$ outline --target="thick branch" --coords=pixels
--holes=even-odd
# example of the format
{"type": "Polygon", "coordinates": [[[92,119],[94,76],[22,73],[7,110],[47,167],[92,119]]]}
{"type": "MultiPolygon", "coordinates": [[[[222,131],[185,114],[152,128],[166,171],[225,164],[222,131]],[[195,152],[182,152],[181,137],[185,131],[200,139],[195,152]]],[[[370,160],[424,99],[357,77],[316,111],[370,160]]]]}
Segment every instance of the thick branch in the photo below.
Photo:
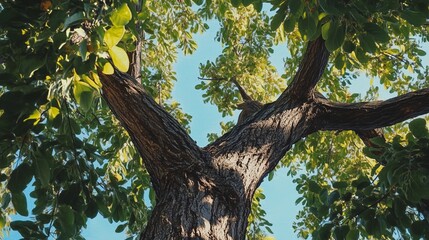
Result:
{"type": "Polygon", "coordinates": [[[352,104],[336,103],[320,98],[317,100],[321,110],[319,113],[322,117],[322,124],[320,127],[321,130],[369,130],[392,125],[403,121],[429,112],[429,87],[418,91],[412,92],[384,101],[357,103],[352,104]]]}
{"type": "Polygon", "coordinates": [[[290,98],[291,99],[307,100],[311,95],[313,90],[320,79],[325,69],[328,62],[329,55],[329,51],[326,49],[324,40],[320,37],[309,44],[295,76],[290,85],[282,95],[280,99],[290,98]]]}
{"type": "Polygon", "coordinates": [[[180,171],[186,173],[199,165],[202,158],[200,149],[176,120],[156,103],[144,90],[136,81],[127,74],[122,74],[118,72],[112,75],[106,75],[99,73],[100,78],[103,85],[102,90],[102,95],[115,115],[126,129],[140,153],[149,172],[153,178],[160,181],[170,173],[180,171]]]}

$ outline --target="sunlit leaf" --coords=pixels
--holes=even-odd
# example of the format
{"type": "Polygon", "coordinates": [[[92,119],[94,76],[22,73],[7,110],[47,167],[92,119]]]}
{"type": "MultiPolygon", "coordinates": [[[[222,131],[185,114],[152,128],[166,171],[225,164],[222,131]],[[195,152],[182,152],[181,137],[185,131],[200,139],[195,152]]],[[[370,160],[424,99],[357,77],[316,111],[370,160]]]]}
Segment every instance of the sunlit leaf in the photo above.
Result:
{"type": "Polygon", "coordinates": [[[125,26],[132,18],[132,14],[127,4],[125,3],[123,3],[118,9],[114,10],[110,18],[111,21],[114,26],[121,27],[125,26]]]}
{"type": "Polygon", "coordinates": [[[113,46],[110,50],[109,48],[109,53],[112,59],[114,65],[118,70],[123,72],[127,72],[129,68],[129,59],[127,54],[124,49],[121,48],[116,46],[113,46]]]}
{"type": "Polygon", "coordinates": [[[104,37],[104,41],[108,47],[109,49],[118,44],[123,37],[125,32],[125,27],[123,26],[113,26],[105,32],[104,37]]]}
{"type": "Polygon", "coordinates": [[[114,73],[114,69],[112,65],[108,62],[106,63],[105,63],[103,67],[102,72],[107,75],[110,75],[114,73]]]}
{"type": "Polygon", "coordinates": [[[91,107],[94,99],[94,89],[90,87],[90,85],[82,81],[75,81],[73,89],[73,93],[75,98],[77,102],[84,111],[88,111],[91,107]]]}
{"type": "Polygon", "coordinates": [[[35,109],[25,120],[24,118],[24,122],[31,120],[34,120],[33,125],[37,125],[39,122],[41,118],[41,112],[39,110],[35,109]]]}

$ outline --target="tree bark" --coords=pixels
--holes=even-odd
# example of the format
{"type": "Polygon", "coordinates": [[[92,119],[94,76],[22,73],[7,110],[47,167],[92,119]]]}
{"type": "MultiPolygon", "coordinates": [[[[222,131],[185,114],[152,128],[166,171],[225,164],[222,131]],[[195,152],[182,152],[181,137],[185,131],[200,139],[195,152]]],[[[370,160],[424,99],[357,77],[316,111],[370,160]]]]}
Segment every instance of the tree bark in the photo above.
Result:
{"type": "Polygon", "coordinates": [[[103,85],[102,95],[116,116],[128,132],[140,154],[150,175],[156,195],[156,206],[141,239],[161,240],[170,239],[211,239],[215,240],[234,239],[244,239],[253,194],[264,178],[278,163],[294,143],[311,133],[320,130],[368,130],[386,126],[429,111],[428,104],[429,93],[425,90],[406,96],[380,103],[343,104],[333,103],[314,94],[314,89],[328,62],[329,53],[325,48],[323,40],[319,38],[308,46],[296,75],[291,84],[275,102],[265,105],[257,112],[213,143],[203,148],[198,147],[176,120],[161,108],[144,90],[141,85],[128,75],[117,72],[112,75],[99,74],[103,85]],[[382,116],[391,112],[393,104],[400,103],[401,116],[393,114],[391,118],[382,116]]]}

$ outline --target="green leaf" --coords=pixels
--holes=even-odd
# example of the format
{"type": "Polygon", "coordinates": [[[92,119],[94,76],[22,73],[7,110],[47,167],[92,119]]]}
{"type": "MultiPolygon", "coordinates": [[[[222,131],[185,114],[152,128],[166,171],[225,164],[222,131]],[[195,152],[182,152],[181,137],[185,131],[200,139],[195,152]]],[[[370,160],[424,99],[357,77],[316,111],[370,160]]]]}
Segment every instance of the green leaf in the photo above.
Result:
{"type": "Polygon", "coordinates": [[[37,226],[34,222],[30,221],[12,221],[10,225],[11,229],[17,231],[24,237],[35,239],[44,239],[48,237],[46,236],[42,236],[44,235],[39,232],[36,231],[38,231],[38,227],[37,226]]]}
{"type": "Polygon", "coordinates": [[[426,23],[426,14],[423,12],[414,11],[410,10],[404,10],[401,14],[401,18],[405,19],[407,21],[411,24],[415,26],[420,26],[426,23]]]}
{"type": "Polygon", "coordinates": [[[288,3],[289,5],[290,13],[295,14],[299,14],[301,10],[304,6],[304,1],[298,0],[289,0],[288,3]]]}
{"type": "Polygon", "coordinates": [[[193,0],[193,2],[200,6],[201,5],[204,3],[204,0],[193,0]]]}
{"type": "Polygon", "coordinates": [[[429,227],[427,221],[423,220],[418,221],[414,222],[411,225],[410,230],[413,236],[413,239],[418,239],[424,237],[425,229],[429,229],[427,228],[429,227]]]}
{"type": "Polygon", "coordinates": [[[363,47],[358,47],[355,51],[356,58],[357,58],[360,63],[364,64],[368,62],[369,61],[369,57],[366,53],[362,48],[363,47]]]}
{"type": "Polygon", "coordinates": [[[325,40],[325,44],[327,48],[330,52],[332,52],[337,49],[343,44],[345,37],[346,30],[345,26],[341,25],[339,25],[337,21],[330,21],[322,27],[322,36],[325,40]]]}
{"type": "Polygon", "coordinates": [[[96,202],[92,199],[90,199],[90,200],[86,206],[87,207],[85,211],[86,216],[91,219],[96,217],[98,213],[98,207],[96,202]]]}
{"type": "Polygon", "coordinates": [[[355,50],[356,47],[354,43],[350,41],[345,41],[343,45],[343,48],[344,52],[349,53],[350,53],[355,50]]]}
{"type": "Polygon", "coordinates": [[[6,209],[8,206],[11,200],[11,194],[6,192],[7,193],[3,193],[1,201],[1,205],[0,205],[2,209],[6,209]]]}
{"type": "Polygon", "coordinates": [[[79,22],[84,19],[85,19],[84,13],[82,12],[77,12],[65,19],[64,26],[63,30],[67,29],[69,26],[73,25],[78,22],[79,22]]]}
{"type": "Polygon", "coordinates": [[[347,225],[341,225],[343,226],[336,227],[334,230],[334,236],[336,240],[341,240],[345,239],[347,235],[350,231],[350,227],[347,225]]]}
{"type": "Polygon", "coordinates": [[[327,22],[323,25],[322,25],[321,29],[322,37],[324,40],[327,40],[329,35],[328,33],[330,30],[331,26],[333,22],[334,21],[330,20],[327,22]]]}
{"type": "Polygon", "coordinates": [[[320,240],[321,239],[330,239],[331,234],[331,230],[333,226],[333,224],[329,223],[324,225],[320,228],[318,235],[320,240]]]}
{"type": "Polygon", "coordinates": [[[358,37],[359,39],[360,45],[364,51],[371,53],[374,53],[377,49],[377,47],[373,38],[372,37],[372,36],[365,34],[363,34],[358,37]]]}
{"type": "Polygon", "coordinates": [[[46,56],[44,55],[36,54],[32,54],[26,56],[19,61],[19,73],[23,75],[25,77],[32,77],[34,73],[45,65],[46,61],[46,56]]]}
{"type": "Polygon", "coordinates": [[[320,8],[321,6],[322,10],[329,14],[333,15],[337,15],[342,12],[337,8],[335,1],[329,0],[319,0],[320,8]]]}
{"type": "Polygon", "coordinates": [[[241,0],[231,0],[231,3],[233,7],[239,7],[240,3],[241,5],[241,0]]]}
{"type": "Polygon", "coordinates": [[[261,11],[263,7],[263,2],[260,0],[255,0],[257,1],[253,1],[253,3],[252,3],[254,8],[257,12],[261,12],[261,11]]]}
{"type": "Polygon", "coordinates": [[[12,171],[7,187],[12,193],[19,193],[23,191],[27,186],[30,182],[33,176],[33,170],[29,164],[27,163],[22,163],[22,164],[12,171]]]}
{"type": "Polygon", "coordinates": [[[376,24],[372,23],[367,23],[365,24],[364,25],[364,30],[370,35],[374,38],[374,40],[380,43],[388,42],[390,39],[390,38],[387,32],[376,24]]]}
{"type": "Polygon", "coordinates": [[[41,185],[45,188],[49,186],[51,176],[50,165],[47,156],[40,154],[35,160],[34,162],[35,166],[35,170],[36,178],[40,180],[41,185]]]}
{"type": "Polygon", "coordinates": [[[340,182],[333,182],[332,186],[335,188],[340,189],[346,188],[349,184],[346,182],[338,181],[340,182]]]}
{"type": "Polygon", "coordinates": [[[417,54],[417,55],[421,56],[425,56],[426,54],[427,53],[423,50],[421,49],[415,49],[415,51],[417,54]]]}
{"type": "Polygon", "coordinates": [[[83,61],[87,60],[86,59],[88,44],[88,41],[85,39],[80,43],[79,48],[79,52],[81,56],[82,60],[83,61]]]}
{"type": "Polygon", "coordinates": [[[282,11],[277,11],[277,12],[273,17],[270,24],[272,30],[274,30],[278,29],[278,28],[284,20],[286,16],[286,13],[282,11]]]}
{"type": "Polygon", "coordinates": [[[307,35],[310,40],[316,32],[317,30],[318,21],[318,17],[307,12],[307,14],[299,20],[298,25],[300,32],[303,35],[307,35]]]}
{"type": "Polygon", "coordinates": [[[334,190],[336,191],[331,192],[328,197],[328,204],[329,206],[333,204],[334,202],[340,198],[340,194],[338,190],[334,190]]]}
{"type": "Polygon", "coordinates": [[[284,26],[283,24],[285,32],[289,33],[293,31],[295,29],[296,19],[294,17],[290,16],[288,16],[284,21],[284,26]]]}
{"type": "Polygon", "coordinates": [[[428,130],[426,126],[426,121],[422,118],[417,118],[419,119],[415,119],[409,123],[409,128],[412,134],[417,138],[423,138],[428,136],[428,130]]]}
{"type": "Polygon", "coordinates": [[[118,70],[123,72],[127,72],[129,67],[129,61],[128,56],[124,49],[121,48],[117,46],[114,46],[108,51],[112,59],[114,65],[118,70]]]}
{"type": "Polygon", "coordinates": [[[373,235],[376,237],[380,235],[380,225],[378,220],[376,219],[369,219],[365,224],[365,228],[368,233],[368,234],[373,235]]]}
{"type": "Polygon", "coordinates": [[[319,193],[321,190],[321,188],[315,181],[311,180],[308,183],[309,192],[310,191],[315,193],[319,193]]]}
{"type": "Polygon", "coordinates": [[[18,192],[20,193],[12,193],[12,203],[14,207],[14,208],[17,212],[18,213],[23,216],[28,216],[29,213],[27,207],[27,202],[25,194],[22,192],[18,192]]]}
{"type": "Polygon", "coordinates": [[[61,228],[61,232],[63,236],[70,237],[76,234],[75,222],[74,212],[73,210],[70,206],[66,205],[62,205],[58,207],[57,219],[58,218],[61,228]]]}
{"type": "Polygon", "coordinates": [[[94,91],[90,86],[90,85],[82,81],[75,81],[73,89],[73,93],[75,98],[77,102],[84,111],[86,112],[91,108],[94,98],[94,91]]]}
{"type": "Polygon", "coordinates": [[[359,231],[357,229],[353,229],[349,231],[346,236],[346,240],[358,240],[359,238],[359,231]]]}
{"type": "Polygon", "coordinates": [[[387,147],[390,145],[388,144],[387,144],[385,139],[383,138],[385,137],[373,137],[375,138],[371,138],[370,141],[372,143],[378,146],[383,147],[387,147]]]}
{"type": "Polygon", "coordinates": [[[124,231],[128,224],[121,224],[120,226],[119,224],[115,230],[116,233],[119,233],[124,231]]]}
{"type": "Polygon", "coordinates": [[[253,0],[242,0],[243,5],[246,7],[253,3],[253,0]]]}
{"type": "Polygon", "coordinates": [[[126,25],[132,18],[132,14],[127,4],[125,3],[123,3],[119,8],[113,11],[111,17],[110,15],[110,19],[113,25],[118,27],[122,27],[126,25]]]}
{"type": "Polygon", "coordinates": [[[123,37],[125,32],[125,27],[123,26],[113,26],[105,32],[104,39],[104,41],[109,49],[113,48],[112,47],[117,45],[123,37]]]}

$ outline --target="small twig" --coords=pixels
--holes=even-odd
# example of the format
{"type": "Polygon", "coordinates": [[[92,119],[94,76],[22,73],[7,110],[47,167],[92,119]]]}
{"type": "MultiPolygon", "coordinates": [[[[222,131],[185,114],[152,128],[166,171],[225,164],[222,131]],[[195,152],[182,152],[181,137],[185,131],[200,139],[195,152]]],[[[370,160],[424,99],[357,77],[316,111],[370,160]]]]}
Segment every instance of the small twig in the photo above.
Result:
{"type": "Polygon", "coordinates": [[[210,81],[219,81],[230,80],[227,78],[206,78],[198,77],[199,80],[210,81]]]}
{"type": "Polygon", "coordinates": [[[75,163],[79,172],[79,174],[78,175],[81,181],[82,186],[83,184],[83,178],[81,174],[83,172],[80,165],[78,161],[77,153],[75,140],[74,137],[74,133],[71,124],[70,115],[70,111],[68,103],[67,103],[64,98],[63,101],[66,107],[67,116],[69,131],[70,131],[70,135],[73,147],[73,157],[75,161],[75,163]]]}
{"type": "Polygon", "coordinates": [[[369,209],[379,204],[379,203],[387,198],[391,192],[391,188],[386,194],[385,194],[379,199],[369,206],[362,210],[352,216],[347,219],[350,220],[358,216],[369,209]]]}

